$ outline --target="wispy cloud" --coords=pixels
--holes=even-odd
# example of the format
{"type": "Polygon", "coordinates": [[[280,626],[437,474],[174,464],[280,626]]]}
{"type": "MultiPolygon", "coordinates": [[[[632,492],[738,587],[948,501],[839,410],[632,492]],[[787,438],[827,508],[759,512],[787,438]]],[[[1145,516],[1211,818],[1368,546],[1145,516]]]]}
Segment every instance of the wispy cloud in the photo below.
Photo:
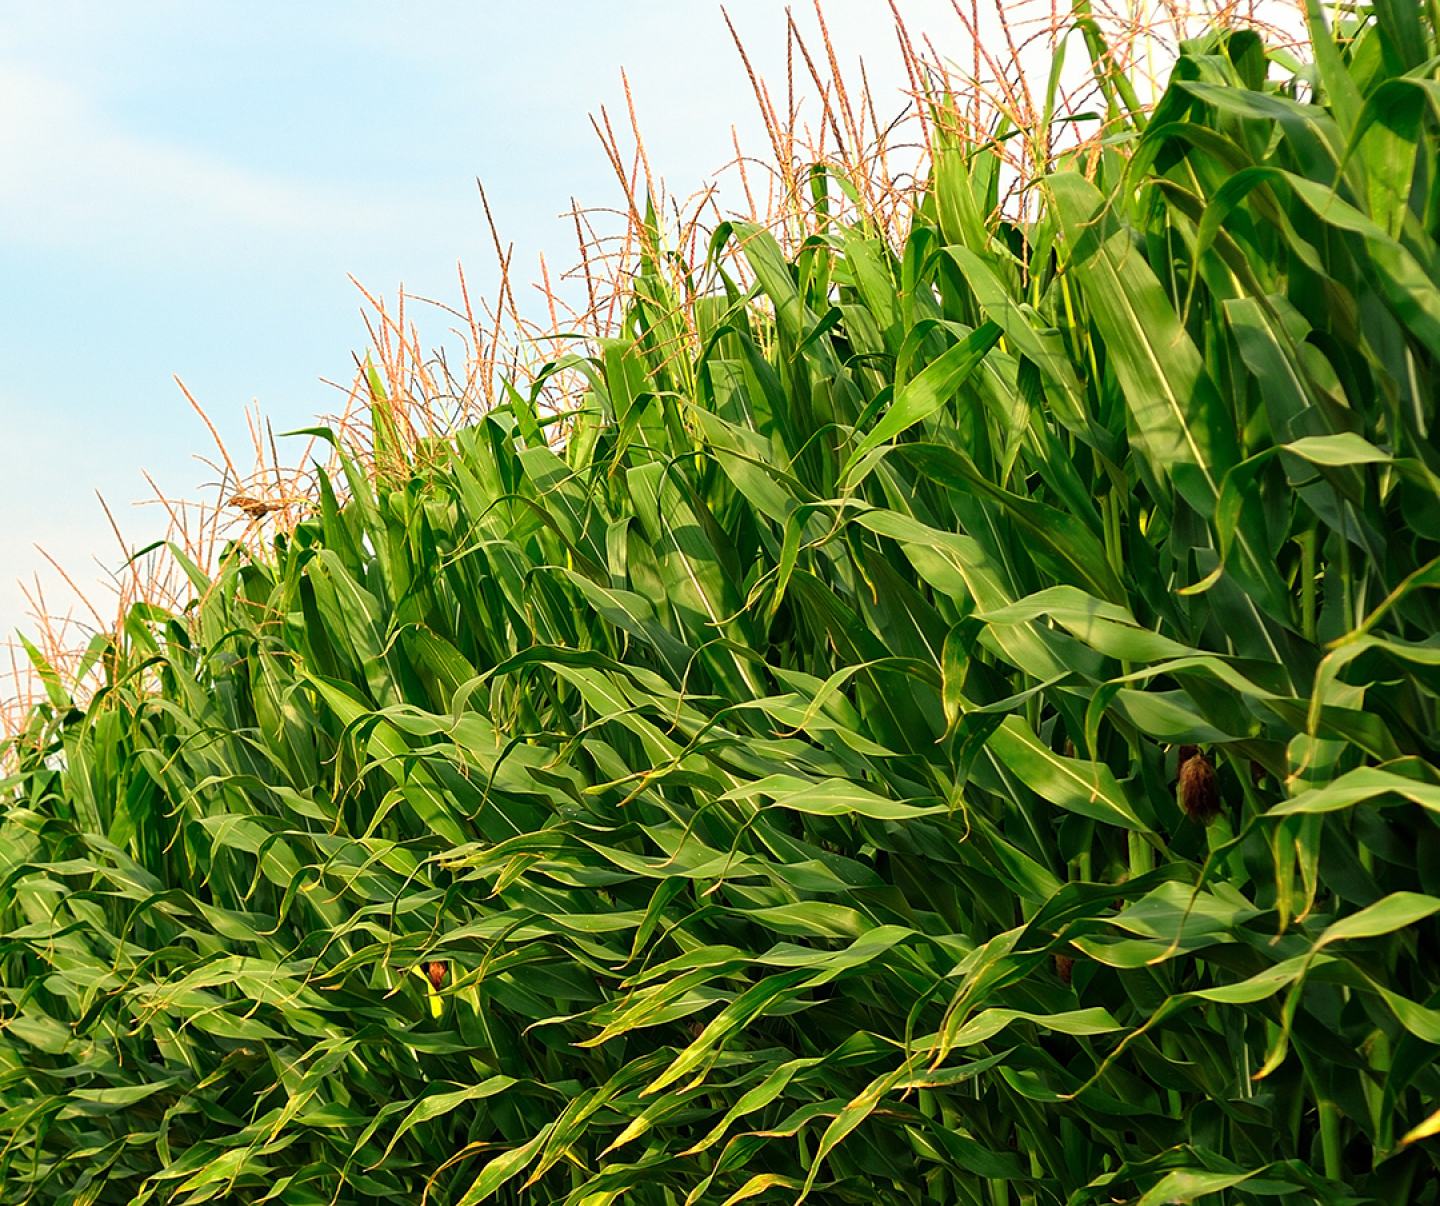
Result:
{"type": "Polygon", "coordinates": [[[277,242],[352,246],[399,237],[403,231],[440,218],[455,222],[463,212],[460,199],[432,204],[398,196],[362,195],[337,183],[288,178],[231,161],[218,154],[175,145],[121,128],[80,89],[67,81],[0,62],[0,226],[9,245],[102,253],[107,260],[187,256],[205,263],[236,260],[258,239],[273,248],[277,242]]]}

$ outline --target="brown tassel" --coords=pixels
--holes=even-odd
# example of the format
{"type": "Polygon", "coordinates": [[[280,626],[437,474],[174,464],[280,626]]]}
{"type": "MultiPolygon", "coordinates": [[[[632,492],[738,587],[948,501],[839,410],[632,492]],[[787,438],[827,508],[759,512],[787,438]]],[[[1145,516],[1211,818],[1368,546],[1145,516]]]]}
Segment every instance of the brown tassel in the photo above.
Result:
{"type": "Polygon", "coordinates": [[[447,973],[447,965],[442,961],[430,961],[425,966],[426,973],[433,987],[438,990],[445,980],[447,973]]]}
{"type": "Polygon", "coordinates": [[[1074,958],[1063,954],[1055,954],[1053,958],[1056,972],[1063,985],[1070,986],[1073,974],[1074,958]]]}
{"type": "Polygon", "coordinates": [[[1207,826],[1215,820],[1221,809],[1215,770],[1209,759],[1194,746],[1181,746],[1178,779],[1178,794],[1181,808],[1191,820],[1207,826]]]}

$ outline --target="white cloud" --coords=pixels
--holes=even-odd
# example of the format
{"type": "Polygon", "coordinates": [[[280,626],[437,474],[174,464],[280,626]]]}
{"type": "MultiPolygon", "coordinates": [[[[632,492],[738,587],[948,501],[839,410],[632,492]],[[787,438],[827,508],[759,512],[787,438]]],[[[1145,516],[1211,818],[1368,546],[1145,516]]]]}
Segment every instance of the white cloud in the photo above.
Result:
{"type": "Polygon", "coordinates": [[[345,246],[380,238],[400,238],[405,229],[440,215],[453,220],[461,211],[459,203],[422,204],[392,197],[358,196],[344,188],[270,174],[228,161],[224,156],[170,144],[122,129],[97,108],[84,91],[63,80],[0,62],[0,224],[10,245],[101,252],[109,258],[198,257],[202,264],[235,256],[254,240],[345,246]]]}

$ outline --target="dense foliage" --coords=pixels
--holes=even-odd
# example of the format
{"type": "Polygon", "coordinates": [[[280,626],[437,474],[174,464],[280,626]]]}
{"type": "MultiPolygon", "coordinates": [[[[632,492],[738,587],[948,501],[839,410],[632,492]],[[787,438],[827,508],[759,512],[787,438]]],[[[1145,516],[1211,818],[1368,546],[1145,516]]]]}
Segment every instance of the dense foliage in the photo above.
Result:
{"type": "MultiPolygon", "coordinates": [[[[554,1202],[916,1202],[1439,1201],[1440,907],[1440,456],[1433,437],[1440,351],[1435,31],[1418,6],[1395,0],[1315,46],[1315,69],[1277,85],[1253,33],[1190,44],[1158,108],[1128,113],[1124,80],[1105,80],[1122,131],[1036,184],[1024,220],[1001,219],[999,155],[938,133],[932,176],[903,247],[836,218],[789,257],[764,229],[722,225],[691,297],[676,293],[658,229],[635,281],[625,335],[555,367],[585,381],[558,422],[523,391],[454,437],[399,449],[377,385],[374,454],[321,481],[316,512],[259,558],[237,548],[183,616],[141,605],[94,653],[103,687],[80,709],[60,685],[15,743],[0,838],[0,1175],[5,1202],[554,1202]]],[[[819,212],[840,182],[820,168],[809,177],[819,212]]]]}

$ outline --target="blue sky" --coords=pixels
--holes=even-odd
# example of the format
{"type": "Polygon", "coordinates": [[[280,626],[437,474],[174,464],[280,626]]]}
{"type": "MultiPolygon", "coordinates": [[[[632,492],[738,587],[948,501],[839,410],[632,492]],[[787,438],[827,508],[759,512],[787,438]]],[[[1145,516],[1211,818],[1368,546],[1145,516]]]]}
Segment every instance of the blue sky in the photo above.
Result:
{"type": "MultiPolygon", "coordinates": [[[[573,232],[560,215],[573,195],[584,203],[613,204],[619,194],[587,118],[602,105],[624,112],[619,70],[627,69],[653,165],[683,197],[730,157],[730,125],[750,149],[762,145],[751,93],[714,0],[668,0],[269,4],[144,2],[110,5],[52,0],[5,7],[0,46],[0,464],[0,635],[25,623],[17,579],[55,581],[33,546],[40,543],[88,587],[120,556],[94,493],[106,496],[133,548],[161,534],[160,513],[130,505],[148,496],[142,469],[172,493],[189,494],[213,476],[192,454],[208,451],[208,437],[171,378],[182,377],[228,438],[243,442],[243,408],[254,399],[282,431],[340,404],[319,378],[345,379],[366,338],[351,273],[372,290],[458,299],[454,264],[460,259],[475,292],[494,282],[493,256],[473,180],[483,179],[503,237],[515,242],[520,277],[530,280],[542,249],[553,267],[570,264],[573,232]]],[[[824,11],[845,62],[864,52],[875,90],[898,111],[902,72],[884,0],[829,0],[824,11]]],[[[728,10],[764,73],[783,81],[784,6],[776,0],[729,0],[728,10]]],[[[947,0],[900,0],[908,24],[959,53],[964,34],[947,0]]],[[[797,17],[808,30],[815,20],[797,2],[797,17]]]]}

